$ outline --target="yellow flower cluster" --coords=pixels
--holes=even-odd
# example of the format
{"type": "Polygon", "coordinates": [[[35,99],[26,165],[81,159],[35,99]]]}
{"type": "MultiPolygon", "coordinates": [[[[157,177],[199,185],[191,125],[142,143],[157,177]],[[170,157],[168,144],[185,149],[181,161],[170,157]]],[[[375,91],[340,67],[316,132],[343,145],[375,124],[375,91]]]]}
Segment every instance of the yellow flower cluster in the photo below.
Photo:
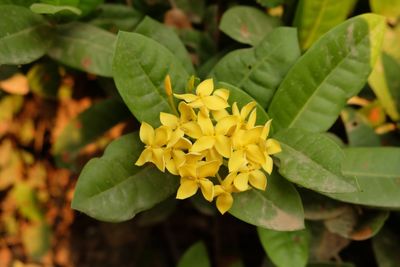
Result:
{"type": "MultiPolygon", "coordinates": [[[[227,112],[229,91],[225,89],[214,90],[213,80],[209,79],[200,83],[196,89],[196,94],[173,94],[177,98],[182,100],[178,106],[179,116],[161,112],[160,116],[161,126],[154,130],[149,124],[143,122],[140,129],[140,139],[146,146],[135,164],[141,166],[148,162],[152,162],[164,173],[166,168],[170,173],[181,176],[180,185],[175,198],[184,199],[192,196],[200,189],[205,199],[211,202],[216,197],[216,206],[222,214],[229,210],[233,203],[232,193],[245,191],[253,187],[264,191],[268,182],[265,173],[271,174],[273,166],[273,161],[270,155],[280,152],[281,148],[277,141],[268,137],[271,120],[264,125],[256,126],[256,102],[250,102],[240,110],[236,102],[232,104],[231,113],[227,112]],[[223,180],[218,172],[225,168],[226,176],[223,180]]],[[[166,81],[166,90],[172,99],[172,91],[168,75],[166,81]]]]}

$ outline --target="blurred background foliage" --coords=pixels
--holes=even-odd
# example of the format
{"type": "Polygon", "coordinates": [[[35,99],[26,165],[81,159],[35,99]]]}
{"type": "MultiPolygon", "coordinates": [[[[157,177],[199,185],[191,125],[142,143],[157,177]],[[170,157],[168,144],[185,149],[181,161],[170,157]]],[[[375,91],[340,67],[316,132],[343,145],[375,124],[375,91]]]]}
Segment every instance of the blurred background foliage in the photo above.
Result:
{"type": "Polygon", "coordinates": [[[101,223],[71,209],[70,205],[77,176],[88,159],[101,154],[107,144],[115,138],[138,128],[138,123],[122,103],[114,84],[111,69],[116,33],[120,30],[137,32],[155,39],[175,53],[185,63],[185,67],[204,79],[217,61],[232,50],[256,45],[277,25],[297,26],[300,46],[304,52],[328,30],[350,17],[367,12],[372,12],[386,16],[387,22],[382,53],[365,87],[359,96],[350,99],[340,118],[330,130],[332,138],[342,145],[357,146],[399,146],[400,96],[400,0],[259,0],[255,1],[151,0],[103,1],[99,0],[0,0],[0,12],[11,12],[19,5],[25,15],[6,20],[0,15],[0,267],[47,266],[177,266],[181,267],[208,266],[236,267],[245,266],[338,266],[400,266],[399,250],[400,246],[400,213],[346,204],[313,193],[305,189],[300,190],[305,211],[307,230],[291,232],[278,236],[272,231],[251,227],[228,215],[215,217],[216,211],[197,198],[189,202],[178,202],[171,198],[130,221],[118,224],[101,223]],[[7,52],[2,44],[2,38],[21,38],[26,41],[12,49],[27,55],[22,61],[6,57],[7,52]],[[35,28],[16,36],[6,37],[12,27],[25,27],[31,24],[35,28]]]}

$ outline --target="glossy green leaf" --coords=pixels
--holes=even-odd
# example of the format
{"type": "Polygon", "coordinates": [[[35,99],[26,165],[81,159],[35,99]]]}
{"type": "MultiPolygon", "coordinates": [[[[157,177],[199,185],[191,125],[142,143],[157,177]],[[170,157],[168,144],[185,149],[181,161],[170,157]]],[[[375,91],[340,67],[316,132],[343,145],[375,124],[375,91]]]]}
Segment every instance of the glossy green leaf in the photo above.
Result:
{"type": "Polygon", "coordinates": [[[383,52],[377,62],[368,80],[369,84],[388,115],[389,115],[392,120],[396,121],[400,120],[399,108],[400,106],[400,93],[398,92],[400,87],[400,79],[398,75],[400,71],[400,63],[396,61],[393,57],[388,54],[383,52]]]}
{"type": "Polygon", "coordinates": [[[121,4],[104,4],[99,6],[99,13],[96,17],[88,22],[94,25],[117,33],[118,30],[128,31],[132,31],[140,22],[143,18],[143,14],[135,9],[121,4]]]}
{"type": "Polygon", "coordinates": [[[57,27],[57,33],[53,43],[47,54],[54,59],[64,64],[77,69],[102,76],[111,77],[112,75],[112,63],[114,47],[116,36],[113,34],[91,25],[77,22],[62,25],[57,27]]]}
{"type": "Polygon", "coordinates": [[[396,20],[400,15],[400,1],[396,0],[369,0],[370,5],[372,12],[385,16],[392,20],[396,21],[396,20]]]}
{"type": "Polygon", "coordinates": [[[327,195],[341,201],[358,204],[379,207],[396,208],[400,208],[400,148],[395,147],[355,148],[345,148],[345,159],[342,165],[342,174],[349,176],[357,176],[359,191],[351,193],[331,194],[327,195]]]}
{"type": "Polygon", "coordinates": [[[307,49],[325,33],[335,26],[344,21],[353,9],[357,1],[355,0],[322,0],[318,1],[308,0],[300,0],[297,6],[294,22],[294,26],[298,27],[300,43],[303,50],[307,49]]]}
{"type": "Polygon", "coordinates": [[[268,113],[274,120],[275,126],[280,129],[293,127],[307,129],[314,132],[321,132],[327,130],[335,121],[348,98],[357,94],[364,85],[379,53],[385,25],[384,17],[371,14],[365,14],[353,18],[332,29],[317,41],[295,64],[288,73],[278,89],[272,100],[268,113]]]}
{"type": "Polygon", "coordinates": [[[380,140],[378,136],[367,120],[364,115],[350,107],[346,107],[341,113],[341,117],[343,121],[345,128],[347,136],[349,146],[380,146],[380,140]]]}
{"type": "Polygon", "coordinates": [[[280,159],[279,173],[289,180],[306,188],[321,192],[353,192],[357,190],[354,179],[346,177],[341,174],[341,165],[344,158],[344,154],[341,148],[333,141],[325,135],[309,132],[305,130],[293,128],[284,130],[279,132],[274,136],[280,143],[283,150],[275,156],[280,159]]]}
{"type": "MultiPolygon", "coordinates": [[[[217,87],[215,88],[221,88],[228,89],[230,93],[229,96],[228,102],[231,106],[235,101],[237,103],[239,108],[241,108],[247,104],[255,100],[244,91],[241,89],[230,84],[223,82],[219,82],[217,87]]],[[[259,103],[258,102],[256,106],[257,112],[257,117],[256,124],[259,125],[264,124],[269,120],[269,116],[259,103]]]]}
{"type": "Polygon", "coordinates": [[[49,24],[40,16],[23,7],[7,5],[0,6],[1,21],[0,28],[0,65],[7,64],[12,64],[16,65],[29,63],[41,57],[46,53],[51,36],[49,32],[49,24]]]}
{"type": "Polygon", "coordinates": [[[76,15],[80,15],[83,13],[78,8],[71,6],[61,6],[48,4],[40,3],[36,3],[32,5],[31,4],[30,8],[32,12],[39,14],[51,14],[51,15],[62,12],[66,12],[67,11],[72,13],[76,15]]]}
{"type": "Polygon", "coordinates": [[[96,103],[81,113],[67,124],[55,142],[52,152],[58,162],[62,166],[66,166],[73,163],[82,148],[92,142],[118,123],[130,117],[130,113],[122,101],[118,99],[112,98],[96,103]]]}
{"type": "Polygon", "coordinates": [[[36,0],[0,0],[0,5],[17,5],[27,7],[31,6],[34,3],[38,1],[36,0]]]}
{"type": "Polygon", "coordinates": [[[235,7],[228,9],[222,16],[219,28],[226,34],[235,40],[239,42],[252,45],[256,45],[262,41],[264,37],[268,35],[273,29],[281,24],[279,19],[270,16],[263,12],[259,9],[253,7],[247,6],[235,6],[235,7]]]}
{"type": "Polygon", "coordinates": [[[183,93],[189,76],[180,61],[166,48],[155,41],[140,34],[124,32],[119,32],[113,63],[113,68],[114,80],[120,94],[128,107],[139,121],[144,121],[154,126],[160,125],[159,116],[159,112],[166,112],[173,113],[172,108],[169,106],[164,87],[164,80],[166,75],[170,75],[174,93],[183,93]]]}
{"type": "Polygon", "coordinates": [[[297,231],[285,232],[270,230],[268,229],[258,228],[258,235],[262,245],[264,249],[268,256],[274,264],[278,267],[290,267],[294,266],[298,267],[302,267],[306,266],[307,261],[308,257],[310,234],[306,229],[301,230],[297,231]]]}
{"type": "Polygon", "coordinates": [[[134,166],[134,163],[138,158],[143,148],[140,141],[138,133],[133,134],[125,135],[114,141],[107,147],[102,157],[91,159],[86,165],[82,171],[78,180],[72,204],[72,208],[83,212],[92,217],[102,221],[117,222],[124,221],[132,218],[138,213],[151,208],[177,191],[179,179],[166,173],[162,173],[154,166],[149,164],[143,167],[134,166]]]}
{"type": "Polygon", "coordinates": [[[385,227],[378,235],[373,238],[372,242],[374,254],[379,267],[395,267],[400,266],[400,256],[398,252],[400,245],[400,240],[397,234],[385,227]]]}
{"type": "Polygon", "coordinates": [[[268,178],[268,184],[265,191],[254,189],[243,192],[239,194],[233,194],[234,198],[234,202],[232,208],[228,211],[235,217],[250,224],[264,228],[280,231],[292,231],[302,229],[304,228],[304,213],[300,197],[294,186],[275,171],[268,178]]]}
{"type": "Polygon", "coordinates": [[[192,64],[191,59],[185,47],[182,42],[174,31],[163,24],[147,16],[146,16],[138,26],[135,30],[135,32],[146,36],[158,42],[164,46],[179,59],[186,70],[190,74],[194,74],[194,69],[192,64]]]}
{"type": "Polygon", "coordinates": [[[211,265],[208,255],[207,250],[203,242],[198,242],[193,245],[187,250],[179,261],[177,267],[210,267],[211,265]]]}
{"type": "Polygon", "coordinates": [[[279,27],[268,34],[266,38],[261,41],[257,46],[253,48],[236,50],[228,54],[223,58],[219,62],[214,68],[211,74],[217,80],[230,83],[244,90],[253,97],[265,108],[268,106],[276,90],[290,68],[300,55],[300,50],[297,41],[297,34],[295,28],[279,27]]]}

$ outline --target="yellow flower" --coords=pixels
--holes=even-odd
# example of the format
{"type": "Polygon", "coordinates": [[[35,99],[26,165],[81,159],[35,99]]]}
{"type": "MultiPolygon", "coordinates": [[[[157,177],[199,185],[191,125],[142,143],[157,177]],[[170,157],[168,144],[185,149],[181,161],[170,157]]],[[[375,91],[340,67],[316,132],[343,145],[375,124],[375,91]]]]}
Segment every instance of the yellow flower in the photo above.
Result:
{"type": "Polygon", "coordinates": [[[223,214],[229,210],[232,207],[233,203],[233,199],[232,194],[235,190],[232,183],[233,183],[234,176],[231,172],[221,183],[220,185],[215,185],[214,188],[214,194],[216,198],[216,205],[221,214],[223,214]]]}
{"type": "Polygon", "coordinates": [[[239,109],[236,102],[232,104],[232,114],[237,117],[237,129],[242,129],[240,128],[246,129],[250,129],[254,128],[256,120],[256,112],[255,108],[257,103],[253,101],[247,104],[239,111],[239,109]],[[248,120],[246,122],[246,120],[248,116],[248,120]]]}
{"type": "Polygon", "coordinates": [[[218,153],[224,157],[229,158],[231,154],[231,142],[230,138],[226,135],[229,131],[236,123],[234,118],[229,116],[225,118],[220,120],[214,128],[213,124],[210,118],[206,115],[200,112],[198,114],[198,123],[202,131],[202,135],[193,145],[191,149],[192,152],[201,152],[205,150],[211,149],[215,147],[218,153]]]}
{"type": "Polygon", "coordinates": [[[145,122],[143,122],[141,126],[139,136],[140,134],[140,140],[145,144],[145,148],[142,152],[135,164],[135,165],[140,166],[144,165],[147,162],[151,162],[155,164],[157,168],[164,172],[165,170],[165,165],[164,152],[165,148],[163,148],[168,142],[171,135],[171,131],[168,127],[162,126],[154,130],[153,127],[145,122]]]}
{"type": "Polygon", "coordinates": [[[174,145],[167,148],[166,149],[164,154],[165,164],[166,167],[169,172],[175,175],[179,175],[179,170],[178,172],[179,167],[183,165],[185,163],[186,159],[186,154],[183,150],[189,150],[192,145],[192,143],[187,138],[183,137],[181,137],[174,145]]]}
{"type": "Polygon", "coordinates": [[[281,152],[281,147],[278,141],[274,139],[270,138],[267,139],[268,135],[269,135],[270,127],[272,120],[270,120],[264,125],[259,141],[259,146],[264,155],[265,160],[261,163],[261,164],[263,168],[268,174],[272,174],[273,165],[273,161],[271,157],[269,156],[280,152],[281,152]]]}
{"type": "Polygon", "coordinates": [[[265,190],[267,185],[267,179],[265,174],[260,170],[260,166],[250,164],[244,168],[241,169],[239,173],[232,172],[233,177],[234,175],[233,182],[233,183],[236,189],[240,191],[245,191],[249,189],[250,189],[249,184],[255,188],[259,189],[260,190],[265,190]]]}
{"type": "Polygon", "coordinates": [[[214,177],[218,171],[220,166],[220,162],[216,161],[207,162],[205,161],[198,161],[193,169],[193,164],[186,164],[182,165],[179,169],[179,173],[181,177],[181,183],[176,196],[177,199],[185,199],[192,196],[197,192],[198,188],[200,188],[203,195],[206,200],[212,201],[214,197],[214,184],[206,177],[214,177]]]}
{"type": "Polygon", "coordinates": [[[171,139],[167,147],[173,146],[181,138],[186,134],[188,136],[196,139],[202,136],[201,129],[196,121],[197,117],[195,113],[192,108],[185,103],[180,101],[178,108],[180,114],[179,118],[172,114],[161,112],[160,117],[161,124],[168,127],[172,130],[172,134],[171,139]]]}
{"type": "Polygon", "coordinates": [[[187,102],[189,106],[195,108],[199,108],[206,113],[210,110],[214,111],[218,110],[222,110],[228,107],[229,105],[227,101],[229,95],[229,91],[225,89],[218,89],[213,93],[214,88],[213,79],[207,79],[202,82],[197,86],[196,91],[196,95],[192,94],[174,94],[175,98],[181,99],[187,102]]]}

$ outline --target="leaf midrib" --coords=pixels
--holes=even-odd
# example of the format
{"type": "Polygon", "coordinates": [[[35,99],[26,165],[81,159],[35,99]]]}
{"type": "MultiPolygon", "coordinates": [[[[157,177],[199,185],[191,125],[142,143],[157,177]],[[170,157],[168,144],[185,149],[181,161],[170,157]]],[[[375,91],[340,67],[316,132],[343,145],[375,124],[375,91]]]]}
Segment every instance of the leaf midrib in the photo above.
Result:
{"type": "Polygon", "coordinates": [[[0,37],[0,42],[7,39],[16,37],[16,36],[36,30],[36,28],[38,28],[46,25],[46,23],[45,22],[41,22],[35,25],[13,33],[2,37],[0,37]]]}

